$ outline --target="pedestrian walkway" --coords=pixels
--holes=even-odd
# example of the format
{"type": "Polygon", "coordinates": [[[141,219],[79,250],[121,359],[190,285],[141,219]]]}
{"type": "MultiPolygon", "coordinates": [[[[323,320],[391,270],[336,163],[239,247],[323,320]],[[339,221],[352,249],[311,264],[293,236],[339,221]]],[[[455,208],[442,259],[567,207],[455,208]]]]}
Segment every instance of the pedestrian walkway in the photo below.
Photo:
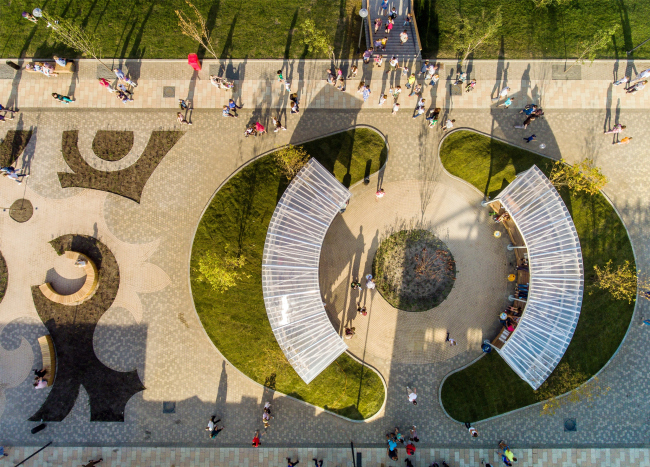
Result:
{"type": "MultiPolygon", "coordinates": [[[[377,446],[391,427],[417,424],[424,447],[449,446],[465,449],[490,449],[503,437],[517,447],[647,447],[650,427],[650,395],[646,389],[650,364],[645,351],[650,344],[648,329],[639,325],[650,311],[646,302],[638,304],[628,336],[599,379],[612,389],[598,400],[567,405],[551,416],[541,417],[537,406],[475,425],[482,435],[472,440],[463,425],[447,418],[438,402],[438,392],[444,376],[481,355],[468,332],[458,337],[457,353],[436,354],[436,332],[427,343],[427,330],[402,329],[407,337],[423,331],[428,348],[408,350],[419,356],[412,361],[400,356],[407,344],[399,342],[399,333],[383,335],[385,346],[397,352],[378,354],[389,391],[385,408],[371,423],[352,423],[287,396],[266,390],[233,368],[210,342],[195,312],[188,277],[192,238],[204,209],[218,187],[241,165],[281,145],[300,143],[359,125],[371,126],[384,135],[391,149],[382,182],[389,188],[383,201],[399,210],[402,190],[410,212],[445,202],[445,195],[455,191],[454,202],[464,213],[467,232],[481,231],[480,217],[471,218],[478,194],[464,194],[462,187],[435,168],[442,130],[429,128],[405,111],[414,98],[399,97],[405,108],[394,116],[351,91],[344,93],[324,84],[328,62],[277,61],[226,62],[224,73],[243,78],[237,81],[244,105],[239,119],[221,117],[219,108],[230,95],[209,85],[209,62],[194,82],[188,65],[178,62],[141,62],[135,103],[142,108],[122,105],[97,84],[97,64],[84,60],[76,79],[27,76],[0,79],[0,91],[24,110],[2,130],[32,129],[34,135],[17,166],[25,166],[32,175],[21,186],[5,178],[0,179],[0,206],[8,206],[25,195],[35,207],[33,218],[22,225],[0,216],[0,247],[9,268],[8,288],[0,306],[0,357],[4,363],[0,379],[0,430],[2,441],[16,445],[54,443],[67,446],[248,446],[254,430],[261,427],[261,407],[272,397],[275,420],[262,439],[263,446],[313,447],[325,442],[348,449],[350,440],[361,446],[377,446]],[[36,339],[46,331],[35,310],[29,286],[41,284],[58,258],[46,242],[69,232],[95,236],[114,251],[126,289],[98,323],[93,342],[96,354],[105,365],[123,372],[135,368],[146,388],[127,403],[124,423],[90,422],[87,392],[82,388],[70,416],[34,436],[29,432],[35,423],[26,421],[44,402],[48,389],[35,391],[28,376],[41,357],[36,339]],[[175,116],[178,97],[187,97],[191,89],[197,110],[192,113],[193,126],[181,128],[186,133],[159,164],[145,186],[140,204],[105,192],[61,187],[57,172],[71,172],[61,154],[63,130],[79,130],[79,153],[89,164],[110,172],[138,159],[153,131],[179,129],[175,116]],[[244,139],[245,122],[258,120],[267,123],[289,99],[273,76],[282,66],[301,94],[301,113],[282,115],[287,131],[244,139]],[[118,162],[99,161],[93,154],[92,142],[97,130],[133,130],[135,142],[131,153],[118,162]],[[204,430],[208,418],[217,412],[226,428],[215,441],[204,430]],[[48,91],[75,94],[76,104],[55,107],[48,91]],[[408,383],[418,388],[418,407],[408,404],[403,390],[408,383]],[[175,98],[162,98],[163,86],[175,86],[175,98]],[[564,431],[564,420],[575,419],[577,431],[564,431]]],[[[609,61],[582,68],[581,81],[553,80],[553,62],[489,62],[472,63],[469,73],[480,81],[475,92],[458,95],[427,86],[425,95],[461,128],[466,126],[524,147],[522,132],[512,127],[521,121],[519,106],[533,100],[542,103],[547,115],[532,127],[545,155],[575,162],[586,156],[595,157],[610,181],[605,190],[626,223],[640,270],[650,270],[650,157],[644,144],[650,137],[648,94],[629,95],[610,85],[616,68],[619,76],[628,64],[609,61]],[[621,121],[635,141],[626,146],[615,146],[602,130],[621,121]],[[491,98],[507,83],[516,102],[510,110],[495,108],[491,98]]],[[[371,67],[361,71],[380,89],[392,77],[371,67]]],[[[449,62],[443,62],[446,80],[451,74],[449,62]]],[[[363,232],[370,247],[375,232],[363,232]]],[[[640,72],[647,63],[635,63],[640,72]]]]}
{"type": "MultiPolygon", "coordinates": [[[[133,448],[107,447],[101,448],[49,447],[25,463],[26,467],[36,466],[43,467],[77,467],[91,459],[104,458],[98,467],[108,466],[115,467],[185,467],[201,465],[217,465],[221,467],[285,467],[287,457],[300,461],[300,466],[311,467],[313,457],[323,461],[323,467],[348,467],[361,466],[374,467],[403,464],[403,460],[392,462],[387,458],[385,448],[354,448],[355,457],[353,462],[350,446],[338,448],[284,448],[280,447],[242,448],[133,448]],[[362,463],[357,463],[358,455],[362,463]]],[[[513,450],[518,459],[517,467],[650,467],[650,449],[609,449],[537,449],[513,450]]],[[[419,448],[411,459],[415,467],[427,467],[433,462],[446,461],[450,467],[481,467],[481,459],[491,463],[496,467],[502,464],[493,449],[447,449],[419,448]]],[[[16,463],[35,452],[38,448],[15,447],[8,450],[7,462],[16,463]]],[[[404,450],[400,448],[400,454],[404,456],[404,450]]]]}
{"type": "MultiPolygon", "coordinates": [[[[399,99],[403,107],[416,106],[417,96],[408,97],[405,87],[407,76],[399,69],[387,74],[389,55],[381,68],[358,61],[345,61],[336,64],[323,60],[308,61],[300,60],[231,60],[225,61],[205,60],[201,72],[195,73],[185,61],[173,60],[126,61],[119,65],[139,85],[134,90],[134,102],[124,104],[99,84],[98,78],[115,79],[115,75],[93,60],[79,60],[77,73],[48,78],[41,74],[11,71],[7,74],[0,74],[0,95],[6,96],[8,108],[93,108],[130,109],[139,108],[178,109],[178,98],[190,99],[196,109],[220,109],[231,97],[251,108],[289,108],[289,93],[276,78],[277,69],[282,69],[286,78],[291,84],[291,92],[298,93],[302,110],[307,105],[313,109],[379,109],[379,95],[386,93],[391,86],[401,85],[404,91],[399,99]],[[347,91],[342,92],[327,83],[326,70],[334,65],[340,67],[347,78],[353,64],[359,67],[358,77],[347,80],[347,91]],[[235,82],[235,92],[218,89],[210,83],[210,75],[222,76],[235,82]],[[356,90],[360,81],[364,81],[374,92],[366,104],[356,90]],[[53,92],[74,97],[74,104],[62,104],[52,98],[53,92]]],[[[535,102],[547,109],[601,109],[614,98],[625,109],[646,108],[650,107],[650,93],[644,91],[627,95],[622,87],[611,86],[614,79],[621,76],[625,70],[634,74],[650,66],[650,61],[628,65],[624,62],[598,61],[591,66],[579,65],[581,79],[567,80],[562,70],[571,65],[557,61],[469,61],[465,69],[469,79],[477,79],[475,90],[469,93],[452,84],[457,75],[456,61],[440,59],[440,82],[434,86],[424,85],[422,96],[433,106],[460,109],[496,109],[497,102],[492,101],[503,87],[510,86],[515,107],[523,107],[526,103],[535,102]]],[[[409,73],[420,71],[421,60],[406,58],[400,60],[400,66],[406,66],[409,73]]],[[[389,112],[390,106],[384,106],[382,110],[389,112]]]]}

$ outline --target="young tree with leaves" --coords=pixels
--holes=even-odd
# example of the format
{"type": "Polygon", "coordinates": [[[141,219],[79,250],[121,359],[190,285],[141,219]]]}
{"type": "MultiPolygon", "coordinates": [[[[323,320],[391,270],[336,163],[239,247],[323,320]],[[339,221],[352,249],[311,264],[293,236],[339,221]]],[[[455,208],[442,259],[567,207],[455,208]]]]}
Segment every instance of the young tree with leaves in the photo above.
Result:
{"type": "Polygon", "coordinates": [[[311,53],[315,51],[325,54],[333,60],[334,59],[333,48],[330,40],[325,31],[320,29],[317,29],[315,23],[312,19],[307,19],[303,22],[301,30],[303,37],[303,42],[307,47],[308,51],[311,53]]]}
{"type": "Polygon", "coordinates": [[[487,13],[483,10],[481,16],[471,19],[463,16],[457,11],[455,20],[452,24],[452,31],[450,35],[452,39],[454,47],[461,58],[460,63],[462,67],[469,55],[482,46],[488,45],[492,43],[496,40],[498,32],[502,25],[502,19],[501,7],[498,7],[495,11],[487,13]]]}
{"type": "Polygon", "coordinates": [[[274,155],[276,162],[280,168],[281,171],[289,181],[293,179],[297,173],[301,170],[308,161],[310,157],[302,146],[297,146],[289,145],[276,151],[274,155]]]}
{"type": "Polygon", "coordinates": [[[42,11],[42,17],[51,29],[56,38],[67,46],[80,52],[84,55],[94,58],[111,73],[112,71],[101,59],[101,50],[99,46],[98,39],[92,34],[86,31],[79,26],[67,19],[63,19],[42,11]]]}
{"type": "Polygon", "coordinates": [[[586,158],[579,163],[572,165],[567,164],[563,159],[554,163],[549,179],[553,185],[557,188],[565,186],[571,190],[577,192],[583,191],[588,194],[596,194],[607,184],[608,180],[599,167],[595,166],[593,159],[586,158]]]}
{"type": "MultiPolygon", "coordinates": [[[[246,260],[244,256],[234,256],[228,253],[222,257],[211,251],[200,257],[197,270],[199,274],[198,281],[210,284],[215,292],[222,293],[230,288],[236,286],[237,282],[244,277],[249,278],[250,276],[239,271],[245,264],[246,260]]],[[[228,245],[225,246],[227,251],[228,245]]]]}
{"type": "Polygon", "coordinates": [[[575,61],[565,72],[566,73],[578,63],[583,64],[585,60],[589,60],[590,64],[594,61],[598,53],[607,46],[607,45],[611,40],[612,36],[617,32],[619,25],[616,24],[609,28],[600,30],[595,33],[591,40],[579,44],[583,48],[577,59],[575,61]]]}
{"type": "Polygon", "coordinates": [[[206,21],[199,11],[193,4],[186,0],[186,1],[193,13],[194,19],[191,19],[184,11],[174,10],[177,16],[179,21],[178,25],[182,33],[201,45],[202,47],[216,59],[219,58],[216,53],[213,46],[209,31],[206,25],[206,21]]]}
{"type": "MultiPolygon", "coordinates": [[[[607,291],[617,300],[627,300],[629,304],[636,298],[637,292],[637,288],[647,288],[647,281],[640,280],[635,269],[631,267],[630,263],[626,260],[624,264],[618,266],[616,270],[612,270],[612,260],[609,260],[602,268],[594,264],[594,270],[596,275],[595,282],[595,286],[599,288],[607,291]]],[[[642,294],[641,297],[650,298],[646,294],[642,294]]]]}

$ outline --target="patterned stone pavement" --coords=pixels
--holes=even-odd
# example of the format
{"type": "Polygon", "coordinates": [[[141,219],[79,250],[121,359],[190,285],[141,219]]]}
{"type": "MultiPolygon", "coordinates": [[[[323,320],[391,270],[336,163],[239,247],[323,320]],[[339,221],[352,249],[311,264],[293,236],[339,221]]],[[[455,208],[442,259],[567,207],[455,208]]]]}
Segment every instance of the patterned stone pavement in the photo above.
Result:
{"type": "MultiPolygon", "coordinates": [[[[299,465],[308,467],[313,465],[313,458],[323,459],[323,467],[397,466],[403,462],[389,462],[384,448],[355,448],[355,463],[361,455],[361,464],[353,463],[351,448],[226,448],[128,448],[118,447],[88,448],[66,448],[59,447],[46,449],[36,455],[25,464],[46,467],[76,467],[92,459],[104,458],[99,466],[130,467],[182,467],[200,465],[217,465],[221,467],[284,467],[288,456],[294,461],[299,460],[299,465]]],[[[523,467],[646,467],[650,465],[650,451],[646,449],[526,449],[514,452],[518,459],[517,465],[523,467]]],[[[428,466],[434,461],[440,463],[443,459],[452,467],[472,467],[480,465],[481,459],[496,466],[500,463],[494,449],[420,449],[411,458],[414,465],[428,466]]],[[[9,448],[7,462],[16,463],[35,452],[37,448],[9,448]]]]}
{"type": "MultiPolygon", "coordinates": [[[[466,231],[482,237],[489,234],[484,212],[475,205],[481,196],[436,168],[441,129],[428,130],[407,111],[416,98],[400,97],[404,108],[395,117],[372,101],[362,105],[351,79],[347,94],[322,85],[324,62],[248,62],[242,72],[241,97],[246,106],[238,119],[225,119],[211,107],[221,104],[227,95],[206,83],[208,64],[195,84],[187,81],[187,65],[176,63],[141,63],[135,104],[146,108],[115,108],[113,98],[96,84],[96,65],[84,61],[74,91],[77,103],[63,109],[50,109],[52,85],[68,86],[62,79],[28,76],[0,81],[2,93],[17,101],[24,110],[3,129],[34,128],[36,133],[19,162],[32,174],[24,185],[1,179],[0,206],[8,206],[24,193],[37,209],[31,221],[19,225],[6,216],[0,218],[0,246],[9,266],[8,292],[0,306],[0,411],[1,441],[15,445],[41,445],[52,439],[58,446],[215,446],[202,428],[211,414],[217,412],[227,427],[215,443],[221,446],[246,446],[259,423],[263,401],[273,398],[276,419],[262,441],[269,447],[345,446],[351,440],[365,446],[376,445],[390,426],[416,424],[420,428],[423,448],[489,448],[502,437],[518,447],[631,447],[647,445],[650,416],[646,386],[648,333],[639,325],[648,313],[647,303],[638,304],[629,333],[616,356],[601,374],[601,381],[613,389],[596,402],[569,405],[552,416],[541,417],[537,406],[476,425],[482,437],[470,440],[464,427],[444,416],[437,398],[443,376],[478,357],[477,333],[470,336],[458,323],[458,348],[441,352],[436,329],[451,325],[434,321],[427,349],[399,342],[400,334],[415,335],[408,321],[395,316],[384,319],[382,331],[393,349],[374,356],[388,384],[387,405],[378,418],[366,424],[351,423],[283,395],[270,393],[231,367],[207,339],[193,307],[187,274],[192,238],[201,213],[218,186],[244,162],[279,145],[300,142],[357,125],[370,125],[385,135],[391,149],[382,182],[389,194],[365,213],[384,207],[377,215],[393,220],[396,208],[417,214],[430,193],[427,218],[465,208],[466,231]],[[46,241],[68,232],[95,235],[112,249],[126,278],[120,286],[119,301],[100,320],[94,342],[97,355],[106,365],[119,370],[136,368],[147,389],[130,400],[123,423],[90,423],[86,392],[82,391],[72,412],[62,423],[50,423],[46,430],[32,437],[26,419],[40,407],[48,390],[34,392],[27,372],[41,360],[36,338],[46,332],[33,307],[28,286],[42,283],[57,259],[46,241]],[[92,165],[100,166],[89,145],[98,129],[127,129],[135,131],[137,153],[152,130],[175,129],[175,102],[161,98],[162,86],[171,83],[184,96],[194,86],[194,123],[153,173],[144,190],[141,204],[110,194],[88,190],[60,188],[56,171],[69,171],[60,153],[62,130],[79,129],[81,155],[92,165]],[[297,115],[286,115],[287,131],[244,140],[243,129],[248,120],[268,121],[289,98],[271,78],[281,64],[292,68],[300,80],[302,111],[297,115]],[[404,385],[416,385],[422,401],[416,408],[405,402],[404,385]],[[577,432],[563,431],[564,418],[576,418],[577,432]],[[175,414],[162,414],[163,401],[176,402],[175,414]],[[423,358],[411,359],[402,351],[417,352],[423,358]]],[[[523,146],[522,135],[536,133],[546,155],[574,162],[587,155],[594,157],[611,180],[606,190],[629,230],[640,268],[648,270],[648,173],[644,142],[648,140],[648,95],[629,96],[609,85],[615,69],[624,70],[626,63],[598,62],[582,69],[582,81],[553,80],[553,62],[492,62],[471,64],[480,86],[472,94],[452,95],[449,84],[425,90],[425,95],[460,127],[474,128],[523,146]],[[524,132],[511,127],[522,120],[515,109],[495,108],[490,98],[507,80],[518,108],[533,100],[542,102],[547,116],[524,132]],[[602,135],[603,126],[624,122],[634,140],[629,146],[613,146],[611,137],[602,135]]],[[[453,248],[497,247],[497,243],[468,236],[453,248]]],[[[363,71],[379,90],[391,77],[372,69],[363,71]]],[[[356,199],[375,204],[366,186],[354,188],[356,199]]],[[[370,251],[375,232],[364,232],[363,252],[370,251]]],[[[361,352],[359,339],[351,345],[354,353],[361,352]]],[[[480,323],[481,333],[487,332],[488,319],[480,323]]]]}

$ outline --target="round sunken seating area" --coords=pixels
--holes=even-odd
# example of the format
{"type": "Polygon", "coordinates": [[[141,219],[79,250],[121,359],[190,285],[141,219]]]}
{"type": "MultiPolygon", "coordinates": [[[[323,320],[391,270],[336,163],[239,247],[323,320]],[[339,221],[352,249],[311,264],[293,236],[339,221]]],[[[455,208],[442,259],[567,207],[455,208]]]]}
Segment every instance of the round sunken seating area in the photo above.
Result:
{"type": "Polygon", "coordinates": [[[65,305],[79,305],[93,296],[97,288],[98,282],[98,272],[94,263],[86,256],[80,253],[70,251],[66,251],[64,254],[67,259],[74,261],[76,266],[83,268],[86,275],[86,279],[82,287],[76,292],[72,294],[66,295],[59,294],[53,287],[51,283],[47,283],[43,284],[39,287],[44,296],[53,302],[65,305]]]}

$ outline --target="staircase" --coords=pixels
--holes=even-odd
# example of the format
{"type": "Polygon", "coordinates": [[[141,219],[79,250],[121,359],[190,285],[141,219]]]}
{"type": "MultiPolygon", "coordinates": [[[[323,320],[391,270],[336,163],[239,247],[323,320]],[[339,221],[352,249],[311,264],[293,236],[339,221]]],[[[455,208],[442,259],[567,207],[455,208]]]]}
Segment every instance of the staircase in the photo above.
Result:
{"type": "Polygon", "coordinates": [[[367,47],[374,47],[374,42],[385,37],[388,38],[385,51],[378,51],[375,46],[375,54],[380,53],[384,56],[385,60],[389,60],[394,55],[401,59],[413,59],[418,57],[421,53],[421,49],[415,16],[413,13],[413,0],[395,0],[389,1],[389,14],[394,6],[397,12],[397,17],[394,21],[394,27],[388,35],[384,32],[388,17],[380,13],[380,6],[383,0],[366,0],[365,3],[369,13],[366,19],[367,23],[366,38],[367,47]],[[408,32],[409,39],[404,45],[400,45],[400,33],[405,30],[408,32]],[[374,23],[376,18],[382,18],[382,24],[376,35],[374,32],[374,23]],[[404,27],[404,22],[409,11],[412,15],[412,22],[404,27]]]}

